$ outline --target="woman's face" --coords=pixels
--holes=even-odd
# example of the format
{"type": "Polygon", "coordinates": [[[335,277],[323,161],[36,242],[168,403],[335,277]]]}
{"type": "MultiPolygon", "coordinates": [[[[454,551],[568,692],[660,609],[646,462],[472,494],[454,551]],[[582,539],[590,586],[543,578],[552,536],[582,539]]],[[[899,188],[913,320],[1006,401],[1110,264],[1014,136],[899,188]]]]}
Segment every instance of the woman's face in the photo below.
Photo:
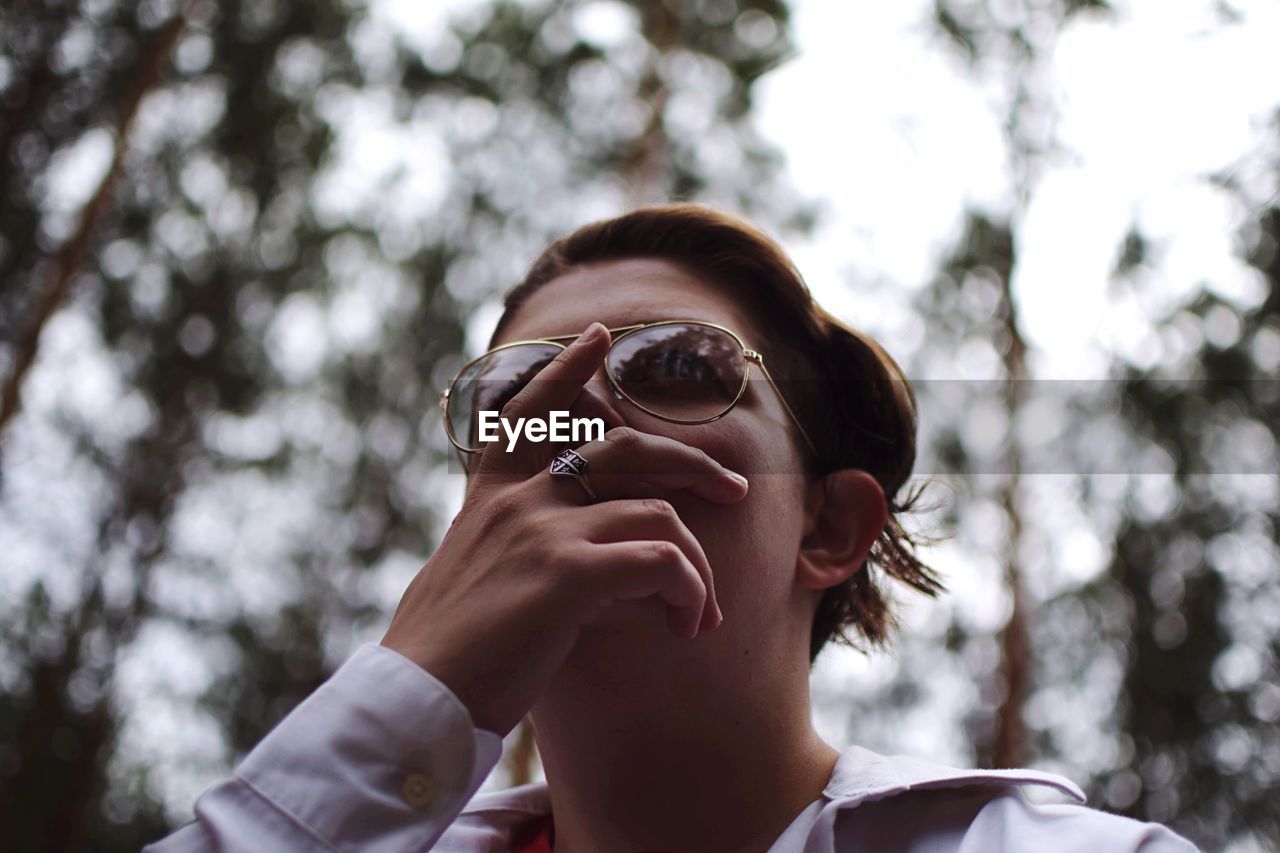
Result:
{"type": "MultiPolygon", "coordinates": [[[[650,415],[608,391],[603,366],[583,391],[614,410],[617,421],[643,432],[666,436],[703,450],[726,467],[745,476],[750,483],[747,498],[733,505],[714,504],[681,490],[663,494],[705,550],[714,574],[717,597],[725,618],[722,628],[701,636],[699,643],[731,644],[735,651],[784,648],[783,635],[794,635],[798,624],[803,624],[805,652],[814,593],[793,584],[796,558],[803,535],[805,482],[800,445],[794,427],[773,387],[753,367],[749,387],[732,412],[717,421],[694,425],[674,424],[650,415]]],[[[494,344],[581,332],[595,320],[611,328],[655,320],[702,320],[720,324],[736,332],[746,346],[768,355],[779,346],[752,322],[727,289],[663,260],[630,259],[582,266],[538,288],[516,312],[494,344]]],[[[655,618],[648,627],[659,635],[666,630],[662,618],[655,618]]],[[[757,656],[752,665],[766,663],[757,656]]]]}

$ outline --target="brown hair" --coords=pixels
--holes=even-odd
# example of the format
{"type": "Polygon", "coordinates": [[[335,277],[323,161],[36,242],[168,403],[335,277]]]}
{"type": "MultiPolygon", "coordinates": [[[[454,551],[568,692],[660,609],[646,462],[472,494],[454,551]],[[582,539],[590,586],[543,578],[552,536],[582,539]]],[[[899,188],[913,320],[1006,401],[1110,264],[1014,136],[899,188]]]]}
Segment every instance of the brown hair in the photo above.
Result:
{"type": "Polygon", "coordinates": [[[818,457],[806,460],[812,477],[847,468],[866,470],[880,483],[889,505],[889,521],[861,569],[840,584],[825,591],[817,607],[811,634],[810,661],[833,637],[857,648],[860,643],[845,632],[850,627],[870,645],[883,645],[895,622],[883,591],[871,572],[872,568],[931,596],[944,589],[937,575],[916,556],[917,539],[900,525],[899,516],[916,508],[922,490],[919,486],[898,497],[916,461],[916,396],[900,367],[879,345],[816,305],[798,270],[776,242],[745,221],[701,204],[681,203],[642,208],[613,219],[592,223],[551,243],[535,261],[524,279],[507,294],[494,339],[516,311],[537,288],[579,266],[609,260],[652,258],[668,261],[729,287],[742,298],[759,328],[770,331],[769,367],[817,447],[818,457]]]}

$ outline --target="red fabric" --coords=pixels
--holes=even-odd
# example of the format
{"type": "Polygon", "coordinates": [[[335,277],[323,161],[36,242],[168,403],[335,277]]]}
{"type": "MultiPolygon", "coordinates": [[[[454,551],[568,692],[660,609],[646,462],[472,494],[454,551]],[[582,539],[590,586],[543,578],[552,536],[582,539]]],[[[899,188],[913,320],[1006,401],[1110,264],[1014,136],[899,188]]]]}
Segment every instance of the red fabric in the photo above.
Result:
{"type": "Polygon", "coordinates": [[[514,833],[512,841],[512,853],[552,853],[552,839],[553,823],[550,814],[528,822],[523,825],[514,833]]]}
{"type": "MultiPolygon", "coordinates": [[[[513,836],[512,847],[512,853],[553,853],[554,825],[551,814],[526,822],[513,836]]],[[[682,851],[664,850],[645,850],[634,853],[683,853],[682,851]]]]}

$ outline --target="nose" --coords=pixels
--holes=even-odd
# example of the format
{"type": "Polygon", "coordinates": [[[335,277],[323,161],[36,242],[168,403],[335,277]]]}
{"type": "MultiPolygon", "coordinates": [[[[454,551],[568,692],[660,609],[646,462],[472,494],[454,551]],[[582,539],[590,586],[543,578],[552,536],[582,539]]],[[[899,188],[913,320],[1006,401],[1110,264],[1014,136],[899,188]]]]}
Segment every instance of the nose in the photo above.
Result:
{"type": "Polygon", "coordinates": [[[583,387],[571,409],[571,416],[576,417],[598,417],[604,420],[606,431],[626,424],[619,404],[623,402],[621,397],[611,388],[603,364],[583,387]]]}
{"type": "Polygon", "coordinates": [[[609,382],[605,367],[602,364],[596,371],[585,386],[592,389],[606,399],[618,399],[609,382]]]}

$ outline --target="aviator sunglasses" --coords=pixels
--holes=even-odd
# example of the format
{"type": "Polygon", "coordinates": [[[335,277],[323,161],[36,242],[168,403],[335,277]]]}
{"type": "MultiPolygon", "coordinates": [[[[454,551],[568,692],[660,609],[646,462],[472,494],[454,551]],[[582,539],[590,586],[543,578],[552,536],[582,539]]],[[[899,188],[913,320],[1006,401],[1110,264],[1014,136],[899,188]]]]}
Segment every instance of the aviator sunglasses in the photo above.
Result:
{"type": "MultiPolygon", "coordinates": [[[[753,362],[774,390],[811,451],[817,452],[811,439],[765,367],[763,355],[747,347],[735,333],[723,326],[703,321],[657,321],[608,329],[614,338],[604,362],[607,381],[613,393],[658,419],[680,424],[698,424],[716,421],[730,412],[745,394],[753,362]]],[[[449,440],[461,453],[480,453],[485,445],[478,441],[480,412],[497,412],[579,335],[571,334],[510,343],[498,347],[465,364],[441,397],[449,440]]]]}

